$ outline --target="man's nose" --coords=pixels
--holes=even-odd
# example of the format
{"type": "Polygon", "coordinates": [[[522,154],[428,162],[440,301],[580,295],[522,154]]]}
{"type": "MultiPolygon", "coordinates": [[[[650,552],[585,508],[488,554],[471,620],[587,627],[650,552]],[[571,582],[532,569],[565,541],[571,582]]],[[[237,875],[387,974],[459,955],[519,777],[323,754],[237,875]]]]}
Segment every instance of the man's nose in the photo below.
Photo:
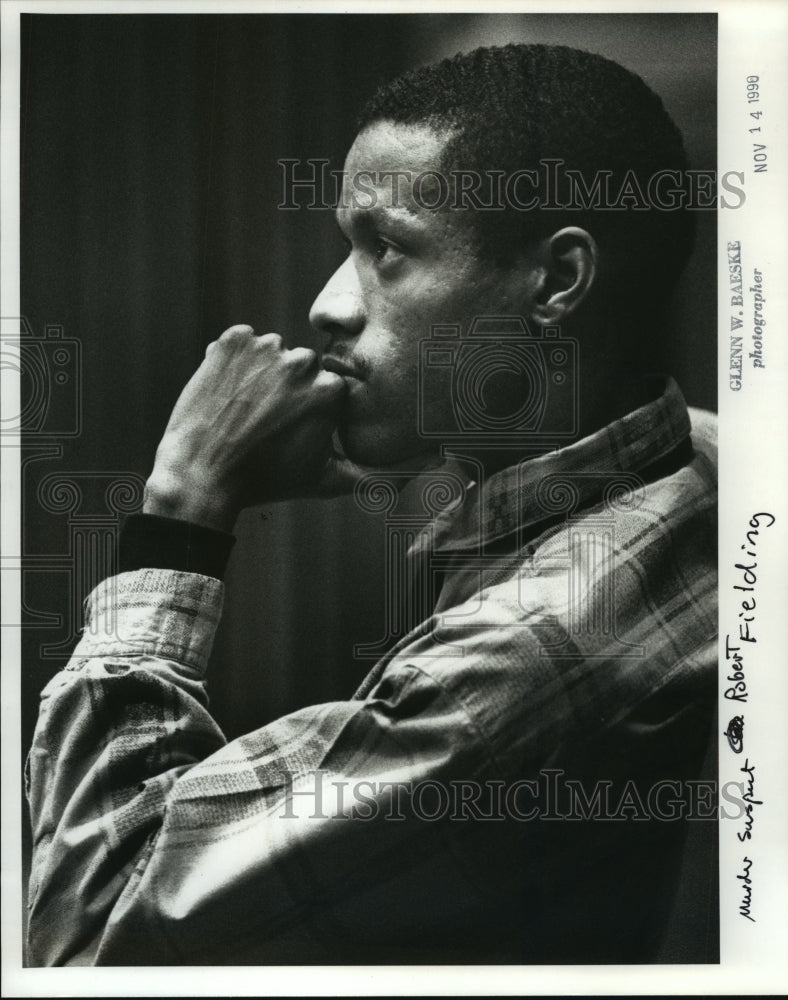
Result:
{"type": "Polygon", "coordinates": [[[315,329],[333,336],[357,336],[364,326],[364,314],[361,291],[356,270],[351,258],[349,256],[328,281],[313,303],[309,315],[309,321],[315,329]]]}

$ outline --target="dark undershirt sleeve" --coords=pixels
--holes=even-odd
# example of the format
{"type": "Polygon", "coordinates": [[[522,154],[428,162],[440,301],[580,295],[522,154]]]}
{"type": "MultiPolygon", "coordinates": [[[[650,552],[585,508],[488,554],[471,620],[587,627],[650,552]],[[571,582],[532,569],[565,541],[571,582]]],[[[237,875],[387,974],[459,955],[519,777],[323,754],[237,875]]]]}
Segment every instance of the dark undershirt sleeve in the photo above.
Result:
{"type": "Polygon", "coordinates": [[[148,568],[167,569],[195,573],[222,580],[230,554],[236,540],[233,534],[184,521],[147,514],[136,514],[128,517],[122,530],[119,543],[119,572],[148,568]]]}

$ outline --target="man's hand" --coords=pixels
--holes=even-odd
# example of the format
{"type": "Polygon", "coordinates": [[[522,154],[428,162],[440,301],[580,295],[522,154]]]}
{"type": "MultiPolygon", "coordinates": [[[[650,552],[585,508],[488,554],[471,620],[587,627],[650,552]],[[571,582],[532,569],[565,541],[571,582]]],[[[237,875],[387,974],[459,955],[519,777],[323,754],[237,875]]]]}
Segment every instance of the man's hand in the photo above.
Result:
{"type": "Polygon", "coordinates": [[[233,326],[207,348],[205,359],[178,399],[157,452],[155,464],[146,489],[144,512],[186,520],[230,531],[242,507],[304,493],[317,492],[316,486],[332,454],[331,437],[346,388],[341,376],[321,370],[314,352],[301,348],[287,351],[276,333],[256,337],[250,326],[233,326]]]}

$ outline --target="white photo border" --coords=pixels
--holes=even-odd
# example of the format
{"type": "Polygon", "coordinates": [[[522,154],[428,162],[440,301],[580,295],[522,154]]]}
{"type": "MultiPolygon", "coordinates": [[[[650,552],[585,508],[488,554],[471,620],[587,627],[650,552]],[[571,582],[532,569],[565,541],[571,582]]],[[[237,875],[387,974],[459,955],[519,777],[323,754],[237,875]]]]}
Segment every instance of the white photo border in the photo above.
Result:
{"type": "MultiPolygon", "coordinates": [[[[746,171],[747,202],[737,211],[718,210],[718,369],[721,487],[719,552],[721,633],[719,783],[741,779],[741,758],[733,756],[722,731],[731,715],[746,712],[747,758],[757,769],[757,834],[745,844],[735,834],[742,828],[720,821],[721,959],[719,966],[375,967],[36,969],[22,968],[20,835],[22,816],[20,713],[20,639],[18,627],[2,628],[2,803],[3,807],[2,882],[3,996],[405,995],[749,994],[782,992],[788,979],[788,732],[783,715],[788,702],[788,672],[782,665],[788,623],[788,464],[784,460],[788,428],[788,289],[783,279],[788,263],[788,101],[788,15],[779,0],[676,3],[553,2],[493,3],[485,11],[540,13],[718,13],[718,172],[746,171]],[[732,306],[727,263],[727,247],[738,245],[746,277],[757,267],[765,277],[767,368],[758,371],[745,363],[741,388],[734,389],[730,376],[732,306]],[[736,635],[741,617],[741,550],[756,515],[769,512],[775,523],[760,534],[757,563],[758,638],[746,677],[748,698],[744,706],[726,696],[725,636],[736,635]],[[758,77],[767,161],[756,160],[748,124],[747,78],[758,77]],[[754,923],[740,916],[742,857],[752,860],[754,923]],[[754,171],[757,162],[768,162],[768,170],[754,171]]],[[[21,13],[249,13],[474,12],[478,4],[389,2],[222,2],[218,0],[171,2],[41,2],[6,0],[2,5],[2,189],[2,316],[19,316],[19,130],[20,78],[19,21],[21,13]]],[[[13,440],[2,454],[2,553],[20,553],[20,481],[13,440]]],[[[20,580],[5,572],[2,597],[3,623],[18,621],[20,580]]],[[[18,413],[19,387],[14,372],[2,371],[3,412],[18,413]]],[[[744,317],[752,315],[752,293],[744,290],[744,317]]]]}

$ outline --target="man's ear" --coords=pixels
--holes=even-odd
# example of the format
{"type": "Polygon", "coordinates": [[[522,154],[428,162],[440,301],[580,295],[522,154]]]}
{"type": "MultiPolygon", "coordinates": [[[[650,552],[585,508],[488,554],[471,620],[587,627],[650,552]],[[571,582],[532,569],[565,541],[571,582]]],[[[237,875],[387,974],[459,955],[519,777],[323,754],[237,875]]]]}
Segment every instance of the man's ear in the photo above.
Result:
{"type": "Polygon", "coordinates": [[[599,253],[596,242],[586,230],[575,226],[563,228],[544,240],[541,246],[539,276],[532,303],[532,318],[542,325],[558,324],[571,314],[586,298],[595,280],[599,253]]]}

